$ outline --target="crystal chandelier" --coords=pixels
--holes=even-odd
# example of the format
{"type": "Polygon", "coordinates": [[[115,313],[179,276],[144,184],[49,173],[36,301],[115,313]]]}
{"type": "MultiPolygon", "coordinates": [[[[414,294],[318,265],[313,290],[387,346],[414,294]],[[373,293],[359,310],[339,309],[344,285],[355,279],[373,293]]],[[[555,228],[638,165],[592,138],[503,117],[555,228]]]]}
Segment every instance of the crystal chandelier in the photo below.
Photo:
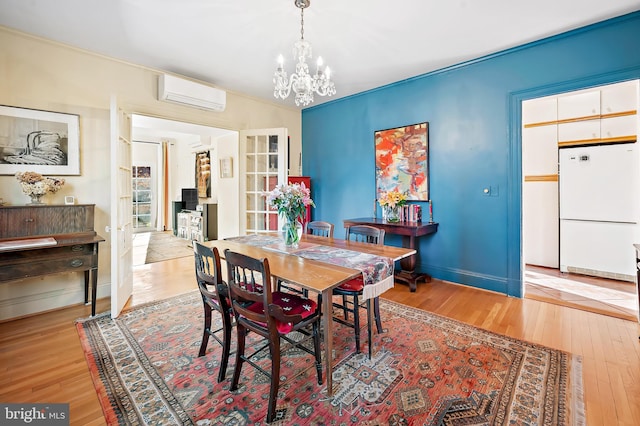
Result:
{"type": "Polygon", "coordinates": [[[295,104],[305,106],[313,102],[315,93],[321,96],[330,96],[336,93],[334,84],[331,80],[331,71],[329,67],[322,68],[323,64],[322,58],[318,56],[316,71],[312,77],[309,73],[309,68],[305,60],[312,57],[312,52],[311,45],[304,38],[304,9],[310,6],[310,0],[294,0],[295,6],[301,9],[301,39],[294,44],[294,55],[298,60],[295,73],[288,78],[287,73],[283,68],[284,62],[283,56],[279,54],[278,61],[278,66],[273,79],[274,87],[274,96],[277,98],[286,99],[293,89],[295,96],[295,104]]]}

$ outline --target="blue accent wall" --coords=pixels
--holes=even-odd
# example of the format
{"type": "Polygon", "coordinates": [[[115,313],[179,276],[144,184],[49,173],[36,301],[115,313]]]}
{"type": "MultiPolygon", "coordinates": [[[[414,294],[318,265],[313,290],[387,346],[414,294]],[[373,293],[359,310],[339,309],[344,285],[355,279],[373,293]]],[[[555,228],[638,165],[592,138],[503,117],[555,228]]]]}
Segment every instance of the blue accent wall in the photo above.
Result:
{"type": "MultiPolygon", "coordinates": [[[[430,195],[433,202],[434,221],[439,223],[438,233],[419,238],[419,256],[417,269],[440,279],[500,292],[517,297],[522,296],[521,237],[521,100],[640,77],[640,11],[626,15],[523,46],[303,110],[302,115],[303,170],[312,180],[313,198],[317,206],[312,213],[314,219],[328,221],[336,224],[336,236],[342,237],[342,219],[372,216],[375,196],[374,131],[422,122],[429,122],[429,139],[430,195]],[[485,195],[483,189],[491,186],[491,195],[485,195]]],[[[400,237],[388,236],[385,242],[401,246],[400,237]]],[[[423,211],[428,218],[428,204],[423,203],[423,211]]]]}

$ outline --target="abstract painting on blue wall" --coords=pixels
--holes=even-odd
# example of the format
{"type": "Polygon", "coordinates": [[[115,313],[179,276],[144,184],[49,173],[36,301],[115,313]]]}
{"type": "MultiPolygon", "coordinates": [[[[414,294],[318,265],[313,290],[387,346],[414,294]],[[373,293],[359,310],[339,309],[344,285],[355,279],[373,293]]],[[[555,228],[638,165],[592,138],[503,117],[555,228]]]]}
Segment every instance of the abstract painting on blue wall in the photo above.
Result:
{"type": "Polygon", "coordinates": [[[383,130],[374,131],[375,148],[376,198],[380,198],[383,193],[396,190],[405,193],[409,201],[429,201],[429,170],[428,163],[429,157],[428,122],[416,124],[383,130]]]}

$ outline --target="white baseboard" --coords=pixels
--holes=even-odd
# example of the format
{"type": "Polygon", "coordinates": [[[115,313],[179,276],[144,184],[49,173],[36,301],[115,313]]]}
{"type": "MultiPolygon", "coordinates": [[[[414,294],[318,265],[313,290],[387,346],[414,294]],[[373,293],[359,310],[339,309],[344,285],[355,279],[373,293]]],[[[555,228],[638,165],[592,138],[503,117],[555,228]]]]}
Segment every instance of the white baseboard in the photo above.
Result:
{"type": "MultiPolygon", "coordinates": [[[[84,280],[62,280],[46,281],[39,279],[5,283],[0,284],[0,321],[26,316],[65,307],[84,303],[84,280]]],[[[109,297],[110,293],[110,283],[98,283],[97,298],[109,297]]]]}

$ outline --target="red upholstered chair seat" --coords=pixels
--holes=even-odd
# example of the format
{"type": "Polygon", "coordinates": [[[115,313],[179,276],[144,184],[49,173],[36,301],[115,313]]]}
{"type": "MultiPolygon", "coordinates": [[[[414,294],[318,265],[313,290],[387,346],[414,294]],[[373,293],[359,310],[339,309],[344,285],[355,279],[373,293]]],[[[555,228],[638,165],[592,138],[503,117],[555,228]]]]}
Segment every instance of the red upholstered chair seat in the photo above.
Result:
{"type": "Polygon", "coordinates": [[[360,276],[360,277],[352,279],[338,286],[338,289],[345,291],[360,292],[363,290],[364,284],[362,276],[360,276]]]}
{"type": "MultiPolygon", "coordinates": [[[[272,302],[277,305],[282,307],[285,314],[290,315],[295,315],[299,314],[303,319],[308,317],[315,313],[317,308],[317,304],[315,301],[286,292],[281,292],[277,291],[272,293],[272,302]]],[[[286,334],[292,331],[294,325],[290,323],[283,323],[277,320],[277,329],[282,334],[286,334]]],[[[263,303],[257,302],[251,305],[248,309],[257,313],[264,313],[264,307],[263,303]]]]}

